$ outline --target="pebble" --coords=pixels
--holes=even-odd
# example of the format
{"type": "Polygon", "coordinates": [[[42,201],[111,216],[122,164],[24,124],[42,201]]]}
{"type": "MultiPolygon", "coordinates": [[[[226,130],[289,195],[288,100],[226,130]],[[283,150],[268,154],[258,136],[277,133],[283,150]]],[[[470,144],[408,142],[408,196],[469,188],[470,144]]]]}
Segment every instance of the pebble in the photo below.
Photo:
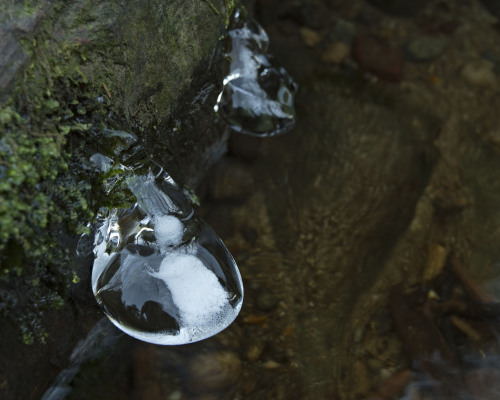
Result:
{"type": "Polygon", "coordinates": [[[306,27],[302,27],[301,29],[300,27],[300,34],[303,41],[308,47],[315,47],[321,40],[321,35],[315,30],[306,27]]]}
{"type": "Polygon", "coordinates": [[[464,79],[470,84],[476,86],[480,86],[484,87],[493,86],[497,83],[497,78],[494,72],[494,63],[486,60],[478,60],[469,63],[465,65],[462,69],[461,74],[464,79]]]}
{"type": "Polygon", "coordinates": [[[447,42],[444,38],[429,36],[423,36],[414,39],[408,42],[405,47],[408,58],[413,61],[421,62],[430,61],[436,58],[442,54],[446,48],[447,42]]]}
{"type": "Polygon", "coordinates": [[[428,251],[426,268],[424,270],[423,277],[425,281],[431,281],[441,274],[444,268],[448,254],[448,250],[444,247],[436,243],[431,243],[428,247],[428,251]]]}
{"type": "Polygon", "coordinates": [[[264,344],[262,343],[253,343],[247,348],[246,353],[246,357],[248,361],[253,362],[258,360],[261,356],[263,352],[264,348],[264,344]]]}
{"type": "Polygon", "coordinates": [[[169,395],[168,400],[181,400],[182,398],[182,392],[177,390],[175,391],[174,391],[169,395]]]}
{"type": "Polygon", "coordinates": [[[222,351],[220,352],[211,352],[198,354],[191,359],[188,364],[186,381],[186,389],[195,394],[205,394],[223,390],[235,384],[239,379],[241,372],[241,362],[239,358],[235,353],[228,351],[222,351]]]}
{"type": "Polygon", "coordinates": [[[371,73],[378,77],[389,81],[398,82],[402,80],[403,64],[403,58],[400,52],[394,49],[385,41],[381,38],[370,35],[361,35],[355,38],[353,45],[353,57],[361,69],[371,73]]]}
{"type": "Polygon", "coordinates": [[[276,369],[280,367],[282,365],[272,360],[268,360],[262,364],[263,368],[268,369],[276,369]]]}
{"type": "Polygon", "coordinates": [[[335,42],[328,45],[325,49],[321,55],[321,60],[326,63],[333,64],[338,64],[342,63],[346,59],[347,59],[350,54],[350,47],[346,44],[342,42],[335,42]]]}

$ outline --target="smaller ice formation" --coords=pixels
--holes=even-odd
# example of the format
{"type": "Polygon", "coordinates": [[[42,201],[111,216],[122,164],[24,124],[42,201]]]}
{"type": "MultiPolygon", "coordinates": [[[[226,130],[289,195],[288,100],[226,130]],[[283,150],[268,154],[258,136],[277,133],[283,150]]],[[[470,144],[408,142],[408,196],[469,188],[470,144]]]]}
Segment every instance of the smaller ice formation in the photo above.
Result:
{"type": "Polygon", "coordinates": [[[225,121],[235,131],[256,136],[274,136],[288,132],[295,125],[294,96],[298,86],[284,68],[273,67],[272,58],[267,53],[269,42],[268,36],[261,26],[255,21],[251,19],[245,19],[241,10],[237,10],[231,28],[227,31],[226,60],[226,68],[222,91],[219,95],[214,109],[217,115],[225,121]]]}
{"type": "Polygon", "coordinates": [[[110,131],[108,136],[124,143],[118,156],[122,164],[108,155],[97,153],[90,159],[94,166],[108,178],[104,180],[104,188],[109,193],[119,190],[128,191],[135,202],[130,207],[103,211],[100,222],[95,231],[94,248],[95,259],[92,274],[92,287],[95,297],[113,324],[126,333],[138,339],[156,344],[175,345],[198,341],[216,334],[231,324],[241,309],[243,297],[243,288],[240,274],[233,258],[217,234],[203,221],[196,216],[191,206],[178,186],[162,168],[145,157],[144,152],[132,136],[123,132],[110,131]]]}

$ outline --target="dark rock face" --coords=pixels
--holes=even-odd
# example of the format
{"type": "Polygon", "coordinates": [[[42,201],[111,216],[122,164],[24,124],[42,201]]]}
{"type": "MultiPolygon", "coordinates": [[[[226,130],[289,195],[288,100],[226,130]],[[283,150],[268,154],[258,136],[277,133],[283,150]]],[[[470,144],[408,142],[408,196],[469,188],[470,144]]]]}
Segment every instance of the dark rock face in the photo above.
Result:
{"type": "MultiPolygon", "coordinates": [[[[36,246],[37,233],[52,236],[53,249],[68,249],[65,258],[46,257],[47,251],[35,262],[23,253],[28,245],[14,243],[12,237],[0,238],[0,273],[11,278],[0,281],[0,333],[2,337],[0,371],[2,378],[0,397],[8,399],[39,398],[60,368],[64,367],[70,350],[101,315],[90,293],[89,272],[92,260],[73,260],[76,235],[60,215],[64,210],[51,200],[61,180],[69,182],[67,189],[72,191],[74,168],[82,155],[74,150],[82,146],[89,151],[99,149],[98,132],[105,127],[136,133],[152,155],[182,184],[196,185],[202,174],[225,150],[223,131],[212,123],[213,105],[219,90],[217,79],[220,54],[220,38],[225,29],[233,1],[214,0],[210,3],[198,0],[145,0],[138,2],[115,0],[38,1],[34,6],[13,0],[5,0],[0,7],[0,140],[9,135],[7,145],[0,148],[0,159],[10,151],[9,146],[37,155],[25,163],[37,175],[21,183],[12,183],[14,190],[0,192],[0,197],[12,203],[17,214],[9,215],[0,210],[0,223],[3,227],[18,226],[23,235],[22,210],[37,209],[33,199],[40,193],[42,206],[47,207],[47,222],[34,223],[23,242],[36,246]],[[70,290],[77,296],[72,301],[68,292],[68,277],[72,269],[79,271],[81,282],[70,290]],[[21,333],[18,325],[20,320],[38,331],[21,333]],[[57,293],[56,306],[39,306],[41,298],[48,304],[53,293],[57,293]],[[30,379],[18,379],[21,369],[30,379]],[[12,258],[12,248],[20,255],[12,258]],[[37,317],[34,325],[30,312],[37,317]]],[[[79,199],[91,209],[92,192],[75,188],[79,199]]],[[[9,177],[9,169],[20,170],[15,164],[23,162],[22,157],[0,171],[9,177]]],[[[73,198],[67,206],[83,221],[73,198]]]]}
{"type": "MultiPolygon", "coordinates": [[[[153,135],[157,146],[167,143],[171,154],[163,156],[176,172],[170,171],[181,183],[194,175],[188,165],[201,156],[209,141],[204,137],[196,155],[180,165],[173,154],[175,150],[196,153],[192,146],[184,149],[194,124],[187,121],[187,113],[193,119],[217,94],[215,71],[219,39],[225,28],[224,1],[214,1],[218,14],[202,1],[173,1],[147,0],[139,2],[80,0],[72,3],[42,2],[37,7],[26,7],[9,0],[0,19],[0,99],[5,105],[16,95],[26,70],[43,63],[47,75],[59,73],[51,70],[57,66],[63,74],[77,68],[91,83],[87,89],[89,96],[100,96],[109,101],[111,110],[125,120],[122,127],[136,130],[139,125],[145,142],[153,135]],[[168,133],[174,128],[185,140],[180,143],[168,133]],[[35,48],[44,49],[47,59],[43,60],[35,48]],[[161,141],[154,131],[162,126],[161,141]]],[[[203,135],[197,132],[197,140],[210,133],[212,143],[217,141],[217,135],[206,130],[203,135]]]]}

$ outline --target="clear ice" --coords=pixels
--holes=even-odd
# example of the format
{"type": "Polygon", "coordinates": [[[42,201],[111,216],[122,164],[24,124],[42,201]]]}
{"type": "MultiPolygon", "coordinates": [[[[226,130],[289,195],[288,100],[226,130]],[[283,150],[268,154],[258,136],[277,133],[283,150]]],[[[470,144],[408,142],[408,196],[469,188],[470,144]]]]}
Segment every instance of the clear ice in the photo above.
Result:
{"type": "Polygon", "coordinates": [[[132,135],[117,131],[108,131],[107,135],[114,143],[115,155],[96,153],[90,159],[96,169],[103,174],[105,191],[109,194],[119,190],[129,193],[135,202],[131,207],[103,211],[95,233],[93,249],[95,257],[92,273],[92,287],[95,297],[113,324],[126,333],[138,339],[155,344],[175,345],[198,341],[209,337],[221,331],[231,324],[241,309],[243,297],[243,289],[241,277],[235,261],[222,241],[208,225],[196,216],[192,207],[176,183],[161,167],[149,160],[132,135]]]}
{"type": "Polygon", "coordinates": [[[241,10],[237,10],[232,23],[232,28],[228,30],[227,35],[225,76],[223,80],[223,88],[214,107],[216,114],[226,122],[235,131],[256,136],[273,136],[288,132],[295,125],[294,95],[297,89],[297,85],[285,69],[273,66],[272,59],[267,53],[269,42],[268,36],[262,27],[255,21],[251,19],[245,19],[241,10]]]}

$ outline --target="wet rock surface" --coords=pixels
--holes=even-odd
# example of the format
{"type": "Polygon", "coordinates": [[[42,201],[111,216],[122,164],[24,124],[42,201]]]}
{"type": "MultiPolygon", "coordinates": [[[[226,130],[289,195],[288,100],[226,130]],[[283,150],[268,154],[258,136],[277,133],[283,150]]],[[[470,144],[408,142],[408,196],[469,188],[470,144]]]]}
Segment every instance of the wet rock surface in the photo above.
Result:
{"type": "Polygon", "coordinates": [[[0,298],[2,313],[2,361],[0,368],[3,380],[0,398],[38,398],[66,361],[70,350],[99,317],[95,303],[88,298],[88,263],[74,261],[78,225],[92,214],[94,200],[85,187],[90,184],[88,170],[82,169],[81,147],[89,151],[100,144],[91,133],[105,124],[137,133],[182,183],[196,183],[201,176],[198,172],[205,170],[222,154],[224,133],[212,125],[212,110],[216,97],[217,71],[207,65],[217,66],[219,38],[225,27],[225,2],[213,1],[216,12],[206,3],[197,1],[125,3],[117,1],[21,2],[3,1],[0,12],[0,79],[1,141],[10,143],[1,146],[2,182],[16,186],[12,191],[5,184],[0,195],[2,205],[11,204],[10,211],[3,206],[0,218],[5,229],[17,243],[4,252],[5,234],[2,239],[0,298]],[[16,378],[16,362],[24,365],[25,373],[33,377],[27,383],[16,378]],[[183,136],[173,135],[172,131],[182,125],[183,136]],[[44,218],[34,219],[27,211],[44,214],[44,218]],[[23,159],[32,169],[18,168],[23,159]],[[25,250],[31,248],[42,253],[35,256],[25,250]],[[5,159],[9,154],[16,155],[17,159],[5,159]],[[74,221],[67,224],[65,213],[74,221]],[[25,233],[31,229],[36,232],[30,236],[25,233]],[[14,171],[20,176],[11,180],[14,171]],[[17,215],[16,208],[24,210],[17,215]],[[69,289],[79,279],[80,283],[69,289]]]}

